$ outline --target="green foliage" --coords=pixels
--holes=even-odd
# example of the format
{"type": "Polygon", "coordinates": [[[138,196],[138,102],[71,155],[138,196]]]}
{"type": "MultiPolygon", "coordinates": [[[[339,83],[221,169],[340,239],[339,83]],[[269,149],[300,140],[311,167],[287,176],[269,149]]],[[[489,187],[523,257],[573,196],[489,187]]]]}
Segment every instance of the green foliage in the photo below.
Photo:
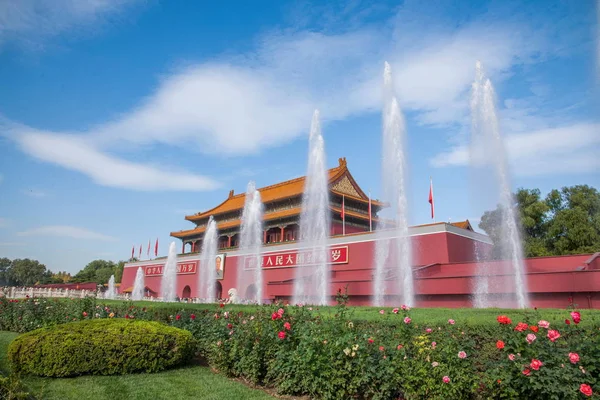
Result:
{"type": "Polygon", "coordinates": [[[195,353],[195,342],[189,332],[155,322],[129,320],[125,319],[99,319],[74,322],[36,330],[17,337],[9,347],[8,357],[14,371],[20,373],[51,377],[65,377],[89,374],[96,375],[112,375],[139,372],[157,372],[189,361],[195,353]]]}
{"type": "Polygon", "coordinates": [[[26,392],[22,385],[21,381],[14,375],[11,375],[7,377],[0,376],[0,399],[9,400],[25,400],[30,398],[30,394],[26,392]]]}
{"type": "MultiPolygon", "coordinates": [[[[600,194],[597,189],[586,185],[578,185],[570,187],[564,187],[560,190],[552,190],[543,200],[539,189],[519,189],[514,196],[515,202],[513,206],[518,208],[519,221],[523,231],[524,252],[527,257],[600,252],[600,194]]],[[[487,233],[495,244],[493,254],[496,258],[500,257],[504,244],[501,239],[500,227],[506,210],[499,204],[495,210],[485,212],[481,219],[479,227],[487,233]]]]}
{"type": "Polygon", "coordinates": [[[24,331],[36,325],[54,325],[73,319],[159,321],[187,331],[196,339],[199,354],[206,359],[211,367],[227,376],[274,388],[281,394],[306,395],[316,399],[403,399],[565,398],[584,398],[578,389],[581,384],[590,385],[596,393],[600,390],[600,313],[596,310],[583,310],[579,324],[564,310],[427,309],[347,307],[348,294],[339,290],[337,307],[257,306],[225,305],[104,302],[98,305],[94,299],[57,300],[33,299],[0,302],[0,323],[24,331]],[[549,329],[537,326],[536,340],[529,344],[525,338],[543,318],[562,336],[553,343],[547,336],[549,329]],[[521,372],[534,359],[542,360],[542,367],[526,376],[521,372]],[[502,313],[514,320],[508,325],[500,324],[496,319],[502,313]],[[568,352],[576,352],[580,358],[576,365],[570,362],[568,352]],[[527,323],[526,331],[515,330],[518,321],[527,323]],[[498,339],[505,343],[503,350],[496,347],[498,339]],[[519,355],[517,361],[510,361],[508,354],[519,355]],[[466,358],[458,357],[463,350],[466,358]],[[27,322],[35,318],[37,323],[27,322]]]}

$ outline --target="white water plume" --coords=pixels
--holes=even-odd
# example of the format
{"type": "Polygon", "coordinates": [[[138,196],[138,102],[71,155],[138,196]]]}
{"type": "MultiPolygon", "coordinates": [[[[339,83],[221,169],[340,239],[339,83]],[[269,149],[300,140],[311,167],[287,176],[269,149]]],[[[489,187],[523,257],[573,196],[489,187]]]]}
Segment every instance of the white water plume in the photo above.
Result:
{"type": "Polygon", "coordinates": [[[294,287],[293,303],[327,305],[330,301],[330,259],[328,241],[331,224],[331,217],[329,205],[328,173],[326,163],[325,145],[320,126],[319,111],[315,110],[312,120],[309,141],[308,165],[303,197],[302,211],[300,219],[300,240],[299,251],[306,248],[304,265],[297,266],[294,287]]]}

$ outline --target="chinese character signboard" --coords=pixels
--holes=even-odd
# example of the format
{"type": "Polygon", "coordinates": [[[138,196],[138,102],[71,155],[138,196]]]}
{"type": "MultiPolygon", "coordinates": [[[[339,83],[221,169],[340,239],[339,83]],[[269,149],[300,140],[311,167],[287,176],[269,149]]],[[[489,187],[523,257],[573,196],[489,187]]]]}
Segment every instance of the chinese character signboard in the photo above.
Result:
{"type": "MultiPolygon", "coordinates": [[[[177,274],[195,274],[197,270],[198,261],[189,261],[187,262],[182,262],[177,264],[177,274]]],[[[163,272],[164,265],[153,265],[151,266],[145,266],[144,268],[145,276],[162,276],[163,272]]]]}
{"type": "MultiPolygon", "coordinates": [[[[261,265],[264,268],[270,268],[289,267],[315,265],[323,260],[313,260],[313,254],[309,251],[304,250],[300,252],[294,251],[266,254],[262,256],[261,265]]],[[[338,264],[346,264],[349,260],[349,253],[348,246],[329,247],[329,263],[333,265],[338,264]]],[[[251,258],[246,258],[245,263],[245,269],[254,269],[256,266],[256,261],[251,258]]]]}

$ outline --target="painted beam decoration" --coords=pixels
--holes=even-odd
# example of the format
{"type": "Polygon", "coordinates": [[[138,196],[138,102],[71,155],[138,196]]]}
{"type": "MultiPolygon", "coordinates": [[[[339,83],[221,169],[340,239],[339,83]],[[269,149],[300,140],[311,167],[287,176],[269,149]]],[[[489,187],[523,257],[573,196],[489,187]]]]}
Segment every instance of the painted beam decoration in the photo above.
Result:
{"type": "MultiPolygon", "coordinates": [[[[198,261],[188,261],[186,262],[182,262],[177,264],[177,274],[195,274],[197,270],[198,261]]],[[[164,265],[153,265],[151,266],[145,266],[144,268],[145,276],[149,277],[150,276],[162,276],[163,272],[164,265]]]]}
{"type": "MultiPolygon", "coordinates": [[[[299,252],[295,250],[291,251],[265,254],[262,257],[262,268],[274,268],[317,265],[321,260],[312,260],[313,255],[312,252],[306,250],[299,252]]],[[[349,251],[348,246],[334,246],[329,249],[330,254],[329,259],[330,264],[334,265],[339,264],[347,264],[349,261],[349,251]]],[[[246,269],[254,269],[256,266],[256,260],[247,257],[245,265],[246,269]]]]}

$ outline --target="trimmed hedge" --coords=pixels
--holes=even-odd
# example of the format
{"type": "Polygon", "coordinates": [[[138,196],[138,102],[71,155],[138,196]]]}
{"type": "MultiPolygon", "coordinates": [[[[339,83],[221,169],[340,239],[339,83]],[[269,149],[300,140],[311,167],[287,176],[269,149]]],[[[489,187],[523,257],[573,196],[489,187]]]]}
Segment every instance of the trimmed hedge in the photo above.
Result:
{"type": "Polygon", "coordinates": [[[9,346],[8,357],[14,372],[51,377],[64,377],[88,374],[97,375],[114,375],[138,372],[156,372],[188,362],[195,353],[196,343],[190,332],[156,322],[121,319],[100,319],[68,323],[52,327],[38,329],[17,337],[9,346]]]}

